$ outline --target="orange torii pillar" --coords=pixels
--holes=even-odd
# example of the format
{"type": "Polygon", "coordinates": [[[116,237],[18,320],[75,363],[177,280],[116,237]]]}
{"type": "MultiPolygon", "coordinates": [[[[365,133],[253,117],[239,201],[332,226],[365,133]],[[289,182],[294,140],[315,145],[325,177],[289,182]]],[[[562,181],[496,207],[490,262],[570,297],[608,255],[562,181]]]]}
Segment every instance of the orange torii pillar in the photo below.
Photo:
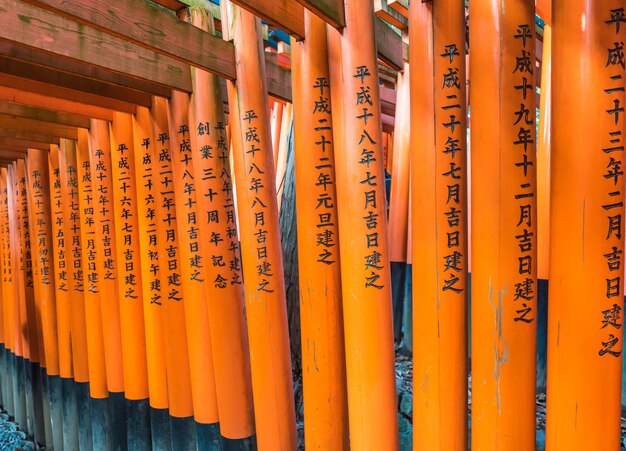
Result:
{"type": "Polygon", "coordinates": [[[207,241],[201,241],[200,229],[204,227],[201,216],[207,213],[197,208],[197,190],[193,167],[190,135],[195,126],[189,123],[189,95],[175,90],[169,102],[160,104],[166,107],[169,126],[169,153],[171,160],[173,183],[170,188],[174,210],[177,221],[173,226],[178,227],[177,234],[180,247],[181,274],[183,278],[183,290],[186,296],[184,307],[186,316],[194,410],[198,434],[198,447],[220,447],[219,417],[212,350],[211,336],[207,306],[207,285],[223,285],[224,281],[220,279],[218,274],[208,270],[208,261],[204,259],[205,247],[214,247],[227,237],[215,233],[210,235],[207,241]]]}
{"type": "Polygon", "coordinates": [[[95,211],[98,207],[97,199],[92,176],[90,157],[90,130],[79,128],[76,150],[76,173],[78,196],[78,205],[80,220],[80,234],[83,269],[83,291],[84,295],[89,377],[90,417],[85,420],[91,422],[93,444],[95,448],[104,448],[111,447],[111,428],[108,401],[107,376],[103,332],[101,299],[109,295],[101,290],[101,273],[99,269],[97,257],[97,232],[100,226],[96,221],[95,211]]]}
{"type": "MultiPolygon", "coordinates": [[[[229,151],[219,78],[214,75],[192,67],[193,91],[190,100],[189,111],[193,172],[195,181],[200,241],[211,245],[202,247],[204,261],[213,280],[205,285],[207,293],[207,305],[210,328],[220,432],[227,440],[242,440],[242,446],[252,446],[254,431],[254,417],[248,344],[245,322],[241,257],[239,252],[237,226],[229,151]],[[214,236],[220,236],[222,240],[210,240],[214,236]]],[[[192,23],[197,26],[202,25],[202,15],[193,14],[192,23]]],[[[212,23],[207,26],[212,32],[212,23]]]]}
{"type": "Polygon", "coordinates": [[[41,325],[40,327],[43,347],[41,355],[41,375],[46,445],[52,445],[56,449],[62,449],[62,414],[59,402],[61,394],[59,372],[59,354],[57,332],[57,317],[54,272],[51,204],[47,151],[38,149],[28,149],[27,168],[27,193],[31,207],[29,219],[31,226],[32,248],[35,273],[35,301],[41,325]]]}
{"type": "Polygon", "coordinates": [[[624,249],[624,114],[625,96],[623,43],[626,39],[625,1],[601,0],[593,2],[569,2],[558,0],[553,2],[552,18],[553,34],[552,120],[550,274],[548,317],[548,361],[546,446],[551,450],[620,450],[621,374],[623,353],[624,249]]]}
{"type": "Polygon", "coordinates": [[[301,42],[292,41],[292,73],[294,110],[296,193],[302,355],[305,443],[306,449],[348,449],[348,425],[340,266],[332,122],[331,116],[328,48],[325,21],[305,10],[305,40],[301,42]]]}
{"type": "Polygon", "coordinates": [[[536,371],[536,273],[537,269],[535,117],[535,32],[534,1],[499,0],[491,2],[474,2],[470,4],[471,80],[471,99],[472,197],[472,449],[535,449],[536,371]]]}
{"type": "Polygon", "coordinates": [[[8,363],[9,352],[8,343],[8,325],[4,323],[7,321],[8,315],[6,315],[4,297],[1,293],[4,287],[4,269],[5,265],[4,258],[4,223],[1,221],[4,216],[3,210],[5,201],[5,197],[0,185],[0,276],[0,310],[2,317],[0,320],[0,332],[2,343],[0,359],[0,375],[2,378],[0,385],[3,406],[8,410],[12,401],[12,395],[9,397],[10,375],[8,363]]]}
{"type": "Polygon", "coordinates": [[[71,300],[70,296],[72,269],[68,262],[68,256],[71,252],[71,240],[67,236],[65,224],[65,210],[70,208],[68,199],[64,198],[61,190],[59,146],[51,144],[49,155],[50,187],[53,221],[52,226],[54,249],[54,260],[56,284],[57,327],[59,343],[59,354],[62,395],[60,401],[62,405],[63,417],[63,449],[78,449],[78,411],[76,405],[76,397],[73,387],[73,379],[74,371],[72,357],[71,324],[71,300]]]}
{"type": "Polygon", "coordinates": [[[134,449],[146,449],[150,448],[149,401],[146,349],[146,340],[144,327],[142,279],[141,274],[141,263],[140,252],[138,204],[134,159],[134,147],[132,125],[132,118],[130,114],[115,112],[110,128],[110,133],[113,198],[115,217],[116,253],[118,264],[118,293],[120,305],[120,316],[123,350],[123,362],[127,419],[126,423],[128,447],[134,449]]]}
{"type": "MultiPolygon", "coordinates": [[[[440,449],[461,450],[467,448],[467,240],[467,183],[465,57],[465,32],[464,5],[461,0],[440,0],[430,3],[412,2],[410,6],[410,59],[416,63],[411,65],[411,177],[413,276],[413,382],[414,392],[413,425],[413,445],[415,449],[440,449]]],[[[401,150],[394,146],[394,155],[401,150]]]]}
{"type": "Polygon", "coordinates": [[[45,443],[43,408],[41,393],[40,362],[40,356],[43,352],[41,337],[40,325],[35,298],[35,276],[33,256],[32,231],[29,215],[31,207],[27,193],[28,189],[26,178],[26,164],[23,158],[16,161],[18,185],[17,199],[19,210],[20,244],[22,251],[23,284],[25,296],[25,315],[28,334],[27,339],[28,361],[24,370],[25,386],[30,388],[26,394],[28,431],[41,443],[45,443]]]}
{"type": "MultiPolygon", "coordinates": [[[[172,439],[172,448],[184,447],[186,442],[196,445],[196,438],[193,420],[195,401],[202,404],[198,405],[198,410],[209,408],[216,412],[214,392],[198,399],[193,397],[195,384],[199,379],[193,379],[190,371],[190,346],[195,345],[188,338],[190,325],[188,320],[206,321],[206,337],[209,335],[205,299],[197,299],[205,293],[194,291],[201,282],[190,280],[192,272],[185,257],[188,246],[177,229],[179,221],[183,221],[182,213],[178,209],[181,202],[183,191],[176,192],[176,182],[181,183],[181,175],[174,171],[172,162],[174,139],[167,113],[167,103],[165,99],[153,97],[152,114],[155,153],[159,155],[154,166],[157,172],[155,191],[157,210],[157,240],[159,248],[163,310],[163,324],[166,338],[165,347],[168,375],[168,384],[186,384],[186,388],[176,387],[176,393],[170,389],[170,415],[172,439]],[[199,317],[186,318],[187,302],[192,303],[203,303],[199,317]]],[[[210,353],[203,353],[200,357],[193,355],[199,364],[211,364],[205,367],[199,383],[207,380],[213,391],[213,373],[210,353]]],[[[210,349],[210,339],[199,345],[210,349]]],[[[212,422],[218,422],[215,416],[212,422]]],[[[196,239],[195,248],[199,247],[196,239]]],[[[188,204],[190,209],[194,204],[188,204]]]]}
{"type": "Polygon", "coordinates": [[[90,119],[90,164],[94,197],[94,218],[96,230],[96,258],[99,275],[99,286],[102,294],[101,299],[103,337],[111,422],[112,445],[115,450],[126,445],[126,428],[124,400],[124,381],[118,283],[118,271],[119,263],[116,257],[116,238],[115,233],[113,187],[109,131],[108,121],[90,119]]]}
{"type": "Polygon", "coordinates": [[[27,431],[26,408],[26,387],[24,387],[24,366],[25,360],[29,354],[27,341],[28,333],[25,311],[26,300],[23,282],[24,276],[22,264],[22,254],[19,219],[19,201],[17,171],[17,165],[14,160],[8,167],[9,196],[9,215],[12,240],[10,240],[13,270],[14,298],[14,318],[13,322],[15,326],[14,333],[15,340],[18,344],[13,360],[15,375],[14,380],[16,384],[15,396],[15,409],[14,414],[16,421],[27,431]]]}
{"type": "Polygon", "coordinates": [[[137,210],[140,220],[138,224],[143,295],[143,301],[149,393],[151,410],[150,418],[152,447],[159,449],[172,447],[172,433],[169,414],[169,407],[167,361],[165,348],[166,342],[164,323],[167,319],[164,310],[164,286],[168,284],[168,279],[162,275],[167,273],[167,267],[158,256],[166,253],[164,245],[163,252],[159,253],[158,220],[157,216],[164,207],[158,197],[159,188],[163,176],[158,169],[159,153],[157,148],[160,132],[154,129],[149,109],[138,106],[136,114],[133,118],[134,166],[136,170],[137,210]]]}
{"type": "Polygon", "coordinates": [[[405,306],[409,303],[405,299],[407,249],[410,167],[410,77],[409,64],[405,60],[402,72],[398,72],[396,87],[396,104],[395,125],[393,137],[394,142],[393,146],[394,150],[392,157],[391,184],[388,221],[392,284],[394,332],[394,338],[397,343],[401,340],[403,332],[402,322],[405,306]]]}
{"type": "Polygon", "coordinates": [[[369,449],[397,450],[399,445],[397,423],[391,285],[386,214],[386,203],[378,73],[374,35],[374,15],[372,3],[355,0],[346,0],[345,5],[347,25],[340,36],[331,34],[331,76],[336,183],[340,252],[349,421],[350,447],[357,451],[369,449]],[[332,40],[340,39],[341,59],[335,59],[337,47],[333,49],[332,40]],[[333,72],[332,66],[340,64],[341,71],[333,72]]]}
{"type": "Polygon", "coordinates": [[[552,35],[551,26],[546,22],[543,32],[541,83],[537,148],[537,285],[538,334],[537,339],[537,389],[545,392],[546,382],[547,338],[547,302],[549,271],[550,225],[550,174],[551,140],[550,130],[551,118],[551,59],[552,35]]]}
{"type": "Polygon", "coordinates": [[[237,85],[228,82],[228,91],[238,210],[240,226],[245,298],[251,361],[253,394],[258,445],[261,450],[295,450],[297,439],[285,292],[282,252],[280,240],[279,214],[275,192],[275,175],[272,151],[264,61],[261,37],[261,21],[246,11],[233,5],[232,14],[237,74],[237,85]]]}
{"type": "Polygon", "coordinates": [[[76,400],[76,410],[79,439],[79,446],[83,449],[92,445],[89,394],[89,370],[87,348],[87,337],[85,311],[83,271],[78,183],[78,170],[76,162],[76,140],[61,139],[59,150],[59,159],[61,194],[64,204],[64,215],[63,222],[65,239],[68,285],[70,300],[70,325],[74,383],[71,389],[76,400]]]}

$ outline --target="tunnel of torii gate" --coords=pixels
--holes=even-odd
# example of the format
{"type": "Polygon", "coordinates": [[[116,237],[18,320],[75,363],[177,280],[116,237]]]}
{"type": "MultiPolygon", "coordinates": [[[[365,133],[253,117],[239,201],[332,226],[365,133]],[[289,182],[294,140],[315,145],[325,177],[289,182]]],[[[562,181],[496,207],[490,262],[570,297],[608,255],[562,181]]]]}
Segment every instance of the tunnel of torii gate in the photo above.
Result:
{"type": "Polygon", "coordinates": [[[626,396],[622,396],[624,280],[624,165],[626,0],[0,0],[0,449],[97,450],[375,451],[420,450],[566,451],[621,450],[626,444],[626,396]]]}

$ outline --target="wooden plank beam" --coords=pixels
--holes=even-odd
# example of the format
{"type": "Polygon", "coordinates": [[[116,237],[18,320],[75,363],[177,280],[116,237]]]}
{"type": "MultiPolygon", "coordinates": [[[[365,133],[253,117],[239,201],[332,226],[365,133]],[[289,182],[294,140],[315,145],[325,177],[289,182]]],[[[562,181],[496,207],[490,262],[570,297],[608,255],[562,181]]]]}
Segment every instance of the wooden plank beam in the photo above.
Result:
{"type": "Polygon", "coordinates": [[[0,56],[0,72],[11,75],[59,87],[68,88],[74,90],[131,103],[142,106],[149,107],[151,104],[151,94],[149,93],[110,84],[64,72],[32,64],[22,61],[0,56]]]}
{"type": "Polygon", "coordinates": [[[22,150],[2,147],[0,147],[0,158],[14,160],[20,159],[24,159],[26,156],[26,149],[22,150]]]}
{"type": "Polygon", "coordinates": [[[13,137],[6,137],[0,136],[0,147],[13,148],[26,149],[31,148],[45,150],[49,150],[49,143],[25,139],[21,139],[13,137]]]}
{"type": "Polygon", "coordinates": [[[75,127],[90,128],[90,118],[83,116],[79,116],[74,114],[61,112],[10,102],[0,101],[0,114],[10,115],[23,118],[32,119],[75,127]]]}
{"type": "MultiPolygon", "coordinates": [[[[100,0],[96,1],[84,0],[26,0],[31,4],[47,9],[57,14],[89,26],[98,31],[102,31],[136,45],[180,62],[209,71],[219,76],[233,80],[235,76],[234,47],[231,43],[227,42],[177,18],[175,14],[170,14],[146,0],[100,0]]],[[[178,4],[185,6],[180,2],[169,0],[157,1],[163,6],[180,9],[178,4]]]]}
{"type": "Polygon", "coordinates": [[[401,37],[386,23],[377,16],[375,19],[375,33],[379,59],[385,64],[398,71],[403,69],[403,63],[404,59],[403,50],[403,45],[401,37]]]}
{"type": "Polygon", "coordinates": [[[334,27],[338,29],[345,27],[345,13],[343,0],[296,0],[306,8],[334,27]]]}
{"type": "Polygon", "coordinates": [[[0,86],[0,100],[49,110],[64,113],[86,117],[112,121],[113,114],[112,110],[102,108],[95,106],[47,96],[11,88],[0,86]]]}
{"type": "Polygon", "coordinates": [[[408,9],[409,5],[408,0],[387,0],[387,6],[406,18],[408,18],[408,9]]]}
{"type": "Polygon", "coordinates": [[[33,48],[13,43],[8,41],[0,40],[0,54],[9,58],[24,61],[38,66],[42,66],[47,69],[52,69],[77,75],[107,83],[119,86],[149,93],[157,96],[170,98],[171,94],[171,89],[165,86],[145,80],[139,79],[91,65],[85,64],[79,61],[57,55],[53,55],[33,48]]]}
{"type": "Polygon", "coordinates": [[[94,105],[101,108],[135,114],[136,106],[131,103],[87,93],[67,88],[59,87],[36,81],[0,73],[0,86],[4,86],[10,88],[16,88],[21,90],[46,96],[69,100],[69,101],[94,105]]]}
{"type": "MultiPolygon", "coordinates": [[[[57,137],[38,133],[34,133],[26,132],[19,130],[5,129],[0,127],[0,138],[10,138],[20,140],[24,140],[28,141],[37,142],[41,144],[45,143],[47,149],[49,149],[49,144],[54,144],[59,145],[61,140],[57,137]]],[[[34,146],[32,148],[40,148],[34,146]]]]}
{"type": "Polygon", "coordinates": [[[190,71],[188,66],[167,56],[158,54],[115,36],[108,35],[101,31],[18,0],[0,0],[0,38],[43,50],[52,54],[61,55],[89,64],[120,72],[140,79],[144,79],[190,93],[191,87],[190,71]]]}
{"type": "Polygon", "coordinates": [[[4,115],[0,115],[0,129],[13,130],[26,133],[37,134],[42,134],[47,136],[51,136],[68,139],[77,139],[77,131],[76,127],[72,127],[41,121],[30,119],[18,118],[14,116],[4,115]]]}
{"type": "Polygon", "coordinates": [[[392,25],[400,29],[400,30],[404,30],[408,28],[408,19],[400,14],[395,10],[388,7],[387,0],[374,0],[375,12],[376,16],[386,21],[392,25]]]}
{"type": "Polygon", "coordinates": [[[292,35],[298,40],[304,39],[305,30],[304,27],[304,7],[298,2],[291,0],[230,0],[235,4],[249,11],[258,17],[292,35]]]}
{"type": "Polygon", "coordinates": [[[271,53],[265,53],[266,71],[268,94],[281,100],[291,102],[292,100],[291,72],[284,69],[278,65],[278,55],[271,53]]]}

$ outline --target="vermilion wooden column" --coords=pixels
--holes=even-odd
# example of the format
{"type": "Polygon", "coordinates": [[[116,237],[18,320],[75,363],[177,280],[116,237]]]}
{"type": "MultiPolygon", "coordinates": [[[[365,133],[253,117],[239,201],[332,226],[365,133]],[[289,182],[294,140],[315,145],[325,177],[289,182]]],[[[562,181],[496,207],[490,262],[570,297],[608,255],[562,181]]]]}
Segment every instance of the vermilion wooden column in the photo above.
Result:
{"type": "Polygon", "coordinates": [[[65,246],[66,276],[66,282],[69,294],[71,343],[74,381],[82,383],[89,381],[87,346],[87,338],[85,316],[83,269],[81,251],[81,242],[79,197],[78,190],[76,154],[76,141],[62,139],[59,148],[59,179],[61,186],[60,193],[63,203],[63,222],[65,246]]]}
{"type": "Polygon", "coordinates": [[[547,450],[620,450],[621,373],[623,352],[624,240],[624,180],[623,176],[624,146],[624,64],[623,43],[626,33],[623,0],[600,0],[593,2],[567,2],[559,0],[553,2],[552,19],[553,57],[552,74],[552,141],[550,239],[550,274],[548,327],[547,450]]]}
{"type": "MultiPolygon", "coordinates": [[[[244,313],[244,304],[241,272],[242,268],[236,217],[229,151],[219,78],[205,71],[192,68],[193,92],[190,99],[189,113],[193,171],[195,184],[200,238],[201,243],[211,243],[201,247],[211,283],[205,283],[210,328],[216,392],[221,434],[229,439],[241,439],[254,435],[254,416],[252,398],[249,352],[244,313]],[[223,240],[211,241],[211,237],[219,237],[223,240]]],[[[200,15],[193,14],[193,22],[197,27],[202,24],[200,15]]]]}
{"type": "Polygon", "coordinates": [[[52,232],[53,253],[50,257],[54,264],[55,289],[58,345],[60,378],[67,379],[73,377],[71,342],[70,335],[71,313],[69,294],[67,257],[68,249],[64,226],[64,202],[62,197],[59,167],[59,149],[57,145],[51,145],[48,157],[48,167],[49,171],[52,232]]]}
{"type": "Polygon", "coordinates": [[[305,429],[305,447],[312,449],[348,449],[348,428],[346,384],[338,229],[336,185],[334,166],[333,134],[330,101],[329,58],[325,21],[305,10],[305,40],[301,42],[292,41],[292,72],[294,111],[296,191],[300,308],[305,429]]]}
{"type": "Polygon", "coordinates": [[[260,20],[243,9],[233,7],[232,15],[237,73],[237,85],[229,83],[229,101],[232,137],[240,226],[245,298],[250,348],[253,394],[258,445],[260,449],[289,450],[296,448],[295,417],[282,256],[279,226],[279,215],[275,192],[275,176],[272,150],[260,20]]]}
{"type": "MultiPolygon", "coordinates": [[[[355,0],[346,0],[345,5],[347,27],[341,33],[341,83],[335,84],[331,72],[331,85],[342,95],[332,105],[344,104],[333,115],[333,131],[335,139],[335,158],[337,202],[341,260],[341,270],[350,442],[351,449],[358,450],[374,449],[397,450],[398,446],[390,267],[386,214],[385,184],[377,61],[374,37],[374,15],[372,3],[355,0]]],[[[331,50],[331,65],[339,64],[333,59],[331,50]]]]}
{"type": "Polygon", "coordinates": [[[118,271],[119,263],[116,257],[116,240],[114,222],[113,186],[109,132],[109,125],[106,121],[91,119],[90,130],[91,145],[90,150],[90,166],[93,185],[96,259],[99,276],[99,286],[102,294],[101,303],[104,347],[107,377],[107,385],[109,393],[120,393],[124,391],[124,382],[122,358],[122,348],[120,318],[120,310],[118,292],[118,271]]]}
{"type": "Polygon", "coordinates": [[[147,366],[143,308],[143,294],[140,265],[142,264],[140,257],[138,215],[136,181],[134,162],[134,148],[131,115],[116,112],[110,127],[113,199],[115,217],[116,253],[118,264],[118,293],[120,304],[120,318],[123,349],[123,364],[126,399],[130,401],[127,405],[128,418],[127,422],[129,446],[145,447],[149,446],[149,419],[147,410],[148,388],[147,366]]]}
{"type": "Polygon", "coordinates": [[[472,172],[472,449],[535,449],[536,328],[537,264],[535,122],[535,22],[533,1],[492,0],[487,2],[475,2],[470,5],[470,40],[472,44],[470,81],[472,172]]]}
{"type": "MultiPolygon", "coordinates": [[[[461,0],[441,0],[432,3],[414,2],[410,5],[410,60],[417,62],[411,66],[410,80],[412,240],[413,262],[413,356],[414,416],[413,445],[415,449],[448,449],[461,450],[467,448],[467,185],[465,62],[465,32],[464,5],[461,0]]],[[[394,146],[394,155],[402,150],[394,146]]]]}
{"type": "MultiPolygon", "coordinates": [[[[164,207],[157,201],[160,178],[157,168],[159,158],[149,110],[144,107],[138,107],[137,112],[133,119],[134,163],[136,177],[137,207],[143,296],[143,310],[146,338],[146,350],[150,404],[153,409],[164,410],[169,408],[167,368],[165,349],[165,333],[163,323],[166,319],[164,312],[162,265],[158,258],[160,254],[157,225],[157,211],[164,207]]],[[[171,446],[171,443],[161,443],[153,437],[153,446],[171,446]]],[[[169,434],[162,439],[170,441],[169,434]]],[[[153,435],[161,436],[162,430],[153,435]]]]}
{"type": "Polygon", "coordinates": [[[27,163],[27,178],[29,203],[32,207],[32,214],[30,218],[32,225],[32,239],[36,289],[37,296],[35,300],[41,319],[41,326],[43,346],[42,364],[49,376],[55,376],[59,374],[59,366],[57,332],[56,303],[54,285],[53,248],[51,231],[50,186],[48,182],[47,151],[35,149],[29,149],[27,163]]]}
{"type": "Polygon", "coordinates": [[[97,399],[103,399],[108,397],[104,343],[102,328],[102,316],[100,279],[101,275],[98,269],[97,261],[96,234],[97,227],[94,214],[97,204],[97,200],[93,188],[93,181],[91,173],[89,133],[88,129],[78,129],[78,139],[76,149],[76,171],[78,211],[80,222],[80,233],[83,270],[83,288],[85,319],[87,325],[86,332],[88,359],[90,396],[97,399]]]}

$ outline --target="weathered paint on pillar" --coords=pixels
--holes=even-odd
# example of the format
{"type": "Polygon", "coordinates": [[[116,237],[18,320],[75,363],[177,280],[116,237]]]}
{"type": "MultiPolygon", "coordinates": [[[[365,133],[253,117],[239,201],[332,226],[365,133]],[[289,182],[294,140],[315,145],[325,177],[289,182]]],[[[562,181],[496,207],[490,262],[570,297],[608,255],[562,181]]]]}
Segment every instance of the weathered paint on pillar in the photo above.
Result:
{"type": "Polygon", "coordinates": [[[593,2],[569,2],[558,0],[553,2],[552,19],[553,56],[552,75],[552,130],[550,270],[548,329],[548,364],[546,445],[549,450],[620,450],[621,374],[623,352],[624,240],[624,182],[623,173],[624,149],[624,58],[623,47],[626,31],[623,0],[600,0],[593,2]]]}
{"type": "Polygon", "coordinates": [[[143,308],[143,294],[141,282],[138,217],[134,157],[134,147],[132,129],[132,118],[130,114],[116,112],[110,128],[110,147],[112,174],[112,189],[115,218],[116,254],[118,265],[118,294],[120,305],[120,319],[123,350],[123,364],[125,388],[125,397],[130,400],[142,400],[148,398],[147,366],[143,308]]]}
{"type": "Polygon", "coordinates": [[[475,2],[470,5],[471,55],[471,94],[472,204],[472,449],[535,449],[537,282],[536,126],[535,91],[535,22],[533,1],[494,0],[489,2],[475,2]]]}
{"type": "MultiPolygon", "coordinates": [[[[372,3],[353,0],[346,0],[345,5],[347,27],[342,30],[340,41],[342,57],[340,83],[333,83],[337,78],[331,72],[331,86],[340,96],[332,98],[337,202],[341,261],[341,274],[346,364],[350,446],[354,450],[378,449],[397,450],[398,446],[390,267],[386,214],[386,203],[379,86],[376,50],[374,38],[374,13],[372,3]]],[[[332,65],[338,64],[331,49],[332,65]]]]}
{"type": "Polygon", "coordinates": [[[101,302],[104,348],[106,366],[108,391],[112,393],[121,393],[124,389],[120,312],[118,292],[118,268],[119,264],[116,257],[116,242],[114,220],[113,186],[109,132],[109,124],[105,121],[92,119],[90,125],[90,165],[93,188],[96,256],[100,291],[106,295],[101,296],[101,302]]]}
{"type": "Polygon", "coordinates": [[[305,447],[312,449],[346,449],[348,445],[348,423],[341,287],[336,189],[330,92],[328,48],[325,22],[308,11],[304,11],[306,37],[303,42],[292,41],[292,71],[294,111],[297,228],[298,226],[298,255],[303,385],[305,429],[305,447]]]}
{"type": "Polygon", "coordinates": [[[282,255],[280,240],[279,215],[275,192],[275,176],[272,149],[260,21],[247,11],[233,6],[232,13],[237,75],[237,84],[228,83],[231,127],[240,228],[246,310],[249,337],[253,394],[258,445],[260,449],[293,450],[297,441],[289,343],[282,255]]]}
{"type": "MultiPolygon", "coordinates": [[[[415,449],[467,449],[467,356],[467,181],[465,63],[465,25],[463,0],[441,0],[433,3],[412,2],[410,6],[410,60],[417,62],[411,66],[410,81],[411,163],[412,241],[413,325],[413,426],[413,445],[415,449]]],[[[394,145],[394,155],[402,150],[394,145]]]]}

